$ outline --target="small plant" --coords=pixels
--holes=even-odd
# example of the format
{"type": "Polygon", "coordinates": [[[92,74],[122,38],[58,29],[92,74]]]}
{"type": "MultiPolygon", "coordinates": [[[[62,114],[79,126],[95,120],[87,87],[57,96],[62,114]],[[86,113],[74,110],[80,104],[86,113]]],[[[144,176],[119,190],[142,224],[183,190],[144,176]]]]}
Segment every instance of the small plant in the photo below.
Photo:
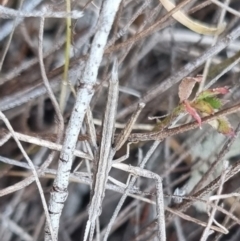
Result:
{"type": "MultiPolygon", "coordinates": [[[[218,95],[223,95],[229,93],[229,87],[222,87],[210,89],[205,90],[196,95],[193,100],[188,100],[196,83],[202,81],[202,76],[198,76],[196,77],[187,77],[182,80],[179,87],[178,95],[180,99],[180,104],[173,110],[171,114],[164,119],[164,120],[157,124],[157,127],[153,130],[159,130],[163,129],[168,126],[169,126],[171,121],[176,118],[182,113],[186,112],[194,118],[198,123],[201,129],[202,122],[201,118],[207,116],[212,115],[216,112],[219,111],[226,101],[220,99],[218,95]]],[[[231,125],[226,117],[220,117],[208,123],[213,127],[220,133],[230,136],[236,136],[231,125]]]]}
{"type": "MultiPolygon", "coordinates": [[[[178,93],[181,103],[179,108],[185,110],[189,114],[198,122],[201,128],[201,117],[209,116],[213,114],[217,111],[219,111],[225,102],[217,96],[222,95],[229,93],[229,88],[225,86],[226,87],[221,87],[212,89],[208,89],[201,92],[190,102],[188,99],[196,82],[200,82],[202,78],[201,76],[197,76],[196,78],[188,77],[182,80],[179,87],[179,93],[178,93]]],[[[230,124],[226,117],[220,117],[208,123],[220,133],[231,136],[235,136],[233,129],[230,124]]]]}

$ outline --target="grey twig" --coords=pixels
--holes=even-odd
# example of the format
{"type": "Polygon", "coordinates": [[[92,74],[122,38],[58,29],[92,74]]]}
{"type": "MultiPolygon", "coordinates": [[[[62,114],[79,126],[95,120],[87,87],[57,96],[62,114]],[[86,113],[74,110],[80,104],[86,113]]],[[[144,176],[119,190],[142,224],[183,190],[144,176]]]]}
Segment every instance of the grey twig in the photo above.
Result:
{"type": "Polygon", "coordinates": [[[97,167],[96,174],[94,175],[92,195],[91,202],[89,209],[89,217],[85,231],[84,240],[87,240],[90,228],[95,225],[96,220],[101,213],[102,203],[103,199],[105,195],[105,190],[109,172],[111,167],[111,163],[115,152],[112,148],[112,140],[114,133],[115,129],[114,128],[116,111],[117,107],[118,97],[118,78],[117,74],[118,68],[117,62],[115,60],[112,73],[112,78],[110,79],[107,104],[104,117],[103,125],[101,142],[98,155],[97,167]]]}
{"type": "MultiPolygon", "coordinates": [[[[156,183],[156,201],[157,213],[157,217],[158,223],[157,221],[158,229],[158,237],[160,241],[165,241],[166,239],[165,223],[164,210],[164,203],[162,185],[162,181],[160,176],[154,173],[147,170],[143,169],[139,167],[135,167],[131,166],[121,163],[118,163],[114,165],[118,168],[133,174],[137,176],[145,177],[147,178],[154,179],[156,183]]],[[[106,235],[105,238],[104,240],[106,240],[106,235]]]]}
{"type": "MultiPolygon", "coordinates": [[[[77,93],[76,103],[75,103],[66,131],[66,137],[63,143],[63,148],[60,156],[58,168],[58,173],[54,181],[49,203],[49,210],[51,211],[51,215],[50,215],[54,231],[54,233],[58,233],[59,222],[61,213],[68,194],[67,190],[74,152],[79,132],[82,126],[83,120],[87,109],[94,93],[94,85],[96,84],[97,74],[102,58],[107,39],[120,3],[120,0],[115,1],[105,0],[103,4],[101,15],[99,21],[99,27],[94,37],[90,51],[89,57],[84,70],[80,83],[79,89],[77,93]]],[[[51,238],[47,233],[45,239],[47,241],[51,240],[51,238]]]]}
{"type": "Polygon", "coordinates": [[[45,199],[40,181],[36,170],[31,160],[18,139],[15,135],[15,133],[10,123],[3,113],[0,110],[0,117],[3,121],[12,135],[18,147],[21,151],[24,157],[27,161],[33,173],[33,178],[35,179],[39,192],[43,206],[48,224],[49,226],[50,234],[50,238],[51,236],[52,240],[55,240],[53,233],[52,225],[51,224],[49,214],[47,208],[47,204],[45,199]]]}
{"type": "MultiPolygon", "coordinates": [[[[2,26],[1,27],[0,41],[1,41],[12,32],[13,27],[19,25],[23,20],[23,18],[17,18],[15,24],[14,21],[7,22],[2,26]]],[[[30,12],[42,2],[42,0],[27,0],[25,1],[24,1],[22,9],[24,11],[30,12]]]]}
{"type": "Polygon", "coordinates": [[[54,18],[64,18],[69,17],[75,19],[77,19],[83,16],[83,14],[81,11],[77,11],[75,10],[69,13],[67,12],[57,12],[47,7],[42,8],[42,10],[40,11],[30,11],[16,10],[12,9],[2,6],[0,6],[0,8],[1,18],[6,19],[10,19],[18,17],[22,18],[31,17],[35,17],[54,18]]]}
{"type": "Polygon", "coordinates": [[[118,136],[117,140],[115,142],[116,144],[114,148],[116,149],[116,151],[120,149],[123,145],[129,136],[132,130],[133,126],[135,123],[140,113],[144,107],[146,105],[143,103],[139,103],[138,107],[131,117],[130,118],[127,123],[125,127],[122,131],[118,136]]]}
{"type": "MultiPolygon", "coordinates": [[[[133,186],[137,178],[135,175],[131,180],[128,186],[125,190],[124,195],[123,195],[118,203],[118,204],[110,221],[106,229],[106,231],[104,235],[104,241],[106,241],[109,235],[111,229],[115,221],[122,206],[128,195],[129,191],[133,186]]],[[[149,159],[152,155],[160,143],[160,141],[155,141],[151,147],[148,151],[146,155],[143,159],[140,165],[140,168],[144,168],[144,167],[149,159]]],[[[120,164],[118,163],[114,163],[113,167],[116,167],[114,166],[120,164]]]]}

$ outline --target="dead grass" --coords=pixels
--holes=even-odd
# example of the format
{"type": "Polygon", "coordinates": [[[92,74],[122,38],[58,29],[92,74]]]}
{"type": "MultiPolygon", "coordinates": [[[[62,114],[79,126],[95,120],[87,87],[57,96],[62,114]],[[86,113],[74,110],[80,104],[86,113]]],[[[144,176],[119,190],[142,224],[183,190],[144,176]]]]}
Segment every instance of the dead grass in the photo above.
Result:
{"type": "Polygon", "coordinates": [[[26,240],[57,240],[61,241],[90,240],[169,240],[173,241],[218,240],[239,240],[240,234],[239,178],[240,156],[239,120],[240,22],[239,17],[240,3],[236,0],[220,2],[216,1],[177,1],[177,8],[167,12],[158,0],[136,1],[129,0],[115,1],[70,1],[72,12],[68,13],[64,2],[35,0],[15,1],[1,1],[0,12],[0,72],[0,116],[1,120],[0,144],[0,197],[0,238],[5,241],[26,240]],[[148,117],[168,115],[179,104],[178,84],[185,77],[203,74],[203,80],[194,87],[193,94],[205,89],[230,86],[231,92],[223,97],[224,108],[213,115],[204,117],[202,130],[190,117],[183,115],[156,132],[154,128],[156,122],[148,117]],[[206,123],[226,114],[237,136],[231,137],[221,135],[206,123]],[[179,24],[179,10],[184,6],[186,16],[205,24],[204,36],[199,34],[179,24]],[[69,62],[65,47],[66,37],[71,41],[69,62]],[[225,21],[227,25],[224,31],[218,36],[214,34],[219,32],[225,21]],[[66,17],[72,30],[66,34],[66,17]],[[172,16],[177,16],[177,22],[172,16]]]}

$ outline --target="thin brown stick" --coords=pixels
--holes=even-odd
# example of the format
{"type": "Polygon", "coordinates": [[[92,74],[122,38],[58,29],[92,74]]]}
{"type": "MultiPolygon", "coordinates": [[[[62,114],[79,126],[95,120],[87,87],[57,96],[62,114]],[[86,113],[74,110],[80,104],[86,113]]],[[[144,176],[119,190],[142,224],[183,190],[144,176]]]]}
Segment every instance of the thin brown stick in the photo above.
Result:
{"type": "MultiPolygon", "coordinates": [[[[173,128],[164,130],[159,132],[160,131],[155,131],[147,133],[135,133],[131,135],[128,139],[129,141],[134,142],[140,141],[159,140],[163,140],[168,137],[175,135],[198,128],[199,124],[195,121],[190,123],[189,123],[173,128]]],[[[209,116],[202,118],[202,123],[208,123],[216,119],[239,111],[240,109],[240,103],[229,108],[220,111],[210,116],[209,116]]]]}

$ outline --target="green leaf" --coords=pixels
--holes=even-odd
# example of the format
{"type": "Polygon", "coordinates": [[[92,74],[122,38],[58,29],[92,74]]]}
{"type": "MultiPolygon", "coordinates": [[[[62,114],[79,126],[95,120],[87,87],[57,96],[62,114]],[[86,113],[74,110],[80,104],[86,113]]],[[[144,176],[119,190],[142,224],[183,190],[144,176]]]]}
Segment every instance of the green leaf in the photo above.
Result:
{"type": "Polygon", "coordinates": [[[235,135],[234,131],[231,125],[226,117],[223,117],[219,118],[211,122],[209,122],[210,125],[217,129],[218,132],[225,135],[229,136],[234,137],[235,135]]]}
{"type": "Polygon", "coordinates": [[[234,135],[234,132],[227,118],[226,117],[222,117],[222,118],[217,119],[219,125],[217,130],[221,133],[225,135],[230,135],[230,136],[234,135]]]}
{"type": "Polygon", "coordinates": [[[217,109],[217,110],[221,108],[222,107],[222,103],[221,100],[215,97],[208,97],[204,99],[204,101],[210,104],[213,109],[217,109]]]}
{"type": "Polygon", "coordinates": [[[204,90],[206,91],[202,91],[201,94],[200,92],[196,98],[198,100],[200,100],[215,96],[216,96],[216,94],[209,90],[204,90]]]}
{"type": "Polygon", "coordinates": [[[205,99],[210,97],[214,97],[220,94],[224,94],[222,95],[229,93],[229,91],[228,87],[221,87],[217,88],[205,90],[200,93],[199,94],[196,98],[198,100],[205,99]]]}
{"type": "Polygon", "coordinates": [[[210,105],[212,104],[210,104],[204,100],[196,100],[198,101],[193,101],[191,104],[192,107],[197,110],[204,114],[205,114],[209,115],[214,113],[214,108],[210,105]]]}

